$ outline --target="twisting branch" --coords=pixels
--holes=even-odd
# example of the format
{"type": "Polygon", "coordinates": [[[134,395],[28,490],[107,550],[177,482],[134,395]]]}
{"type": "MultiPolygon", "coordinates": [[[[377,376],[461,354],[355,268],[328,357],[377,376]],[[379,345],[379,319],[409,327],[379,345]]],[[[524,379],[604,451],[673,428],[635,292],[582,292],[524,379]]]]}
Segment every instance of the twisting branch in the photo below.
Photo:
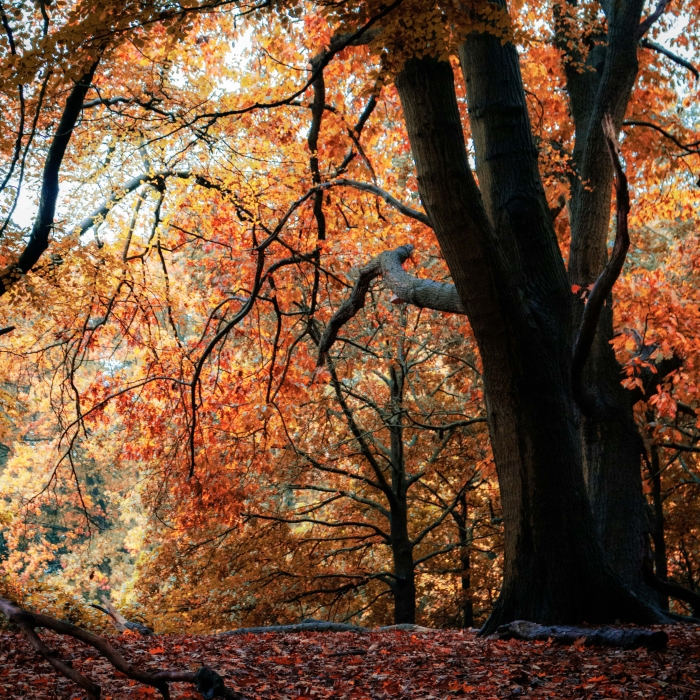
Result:
{"type": "Polygon", "coordinates": [[[168,683],[173,682],[197,683],[197,674],[190,671],[163,670],[152,673],[141,670],[128,662],[103,638],[93,634],[79,627],[42,614],[25,611],[7,599],[0,598],[0,611],[23,632],[34,649],[60,673],[74,682],[86,691],[89,700],[99,700],[101,690],[99,686],[72,667],[70,663],[62,660],[57,652],[46,645],[35,631],[37,627],[49,629],[61,635],[69,636],[94,648],[116,669],[131,679],[157,689],[166,700],[170,697],[168,683]]]}
{"type": "Polygon", "coordinates": [[[665,56],[674,62],[690,71],[694,75],[696,79],[700,79],[700,71],[690,62],[666,48],[652,41],[645,38],[640,41],[640,45],[646,48],[657,52],[665,56]]]}
{"type": "Polygon", "coordinates": [[[583,370],[595,337],[601,312],[606,300],[622,270],[630,243],[628,228],[628,217],[630,205],[627,179],[621,164],[619,146],[615,129],[611,118],[608,113],[604,118],[602,124],[606,142],[613,165],[615,181],[617,214],[615,243],[610,259],[594,284],[585,306],[578,335],[574,344],[571,369],[572,385],[574,397],[583,409],[585,403],[582,382],[583,370]]]}
{"type": "Polygon", "coordinates": [[[341,328],[346,324],[364,307],[366,295],[373,280],[381,275],[388,286],[399,301],[412,304],[420,308],[426,308],[451,313],[466,314],[454,285],[415,277],[405,272],[402,265],[412,254],[414,247],[409,244],[381,254],[359,270],[358,277],[350,296],[338,309],[329,322],[319,342],[318,366],[323,363],[326,355],[335,341],[341,328]]]}

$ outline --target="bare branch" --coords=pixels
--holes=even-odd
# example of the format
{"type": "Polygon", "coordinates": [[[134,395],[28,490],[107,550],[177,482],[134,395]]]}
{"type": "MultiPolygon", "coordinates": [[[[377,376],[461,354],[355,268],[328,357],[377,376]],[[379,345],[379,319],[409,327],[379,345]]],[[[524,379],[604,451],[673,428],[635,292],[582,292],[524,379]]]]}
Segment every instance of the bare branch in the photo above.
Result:
{"type": "Polygon", "coordinates": [[[662,134],[666,138],[672,141],[676,146],[690,154],[700,154],[700,141],[690,142],[685,144],[667,131],[653,122],[634,120],[628,120],[623,122],[623,126],[638,126],[650,128],[662,134]]]}
{"type": "Polygon", "coordinates": [[[433,228],[427,215],[404,204],[384,190],[374,185],[353,180],[342,178],[331,182],[324,183],[323,188],[329,188],[339,186],[344,186],[351,187],[358,190],[368,192],[380,197],[386,202],[407,217],[412,218],[429,227],[433,228]]]}
{"type": "Polygon", "coordinates": [[[683,452],[687,452],[700,453],[700,446],[684,445],[679,443],[667,442],[662,442],[660,443],[656,443],[659,447],[678,450],[683,452]]]}
{"type": "Polygon", "coordinates": [[[409,415],[408,417],[412,424],[418,427],[439,432],[453,430],[459,427],[464,427],[478,423],[486,423],[488,419],[485,417],[478,417],[476,418],[458,421],[443,425],[434,425],[418,422],[409,415]]]}

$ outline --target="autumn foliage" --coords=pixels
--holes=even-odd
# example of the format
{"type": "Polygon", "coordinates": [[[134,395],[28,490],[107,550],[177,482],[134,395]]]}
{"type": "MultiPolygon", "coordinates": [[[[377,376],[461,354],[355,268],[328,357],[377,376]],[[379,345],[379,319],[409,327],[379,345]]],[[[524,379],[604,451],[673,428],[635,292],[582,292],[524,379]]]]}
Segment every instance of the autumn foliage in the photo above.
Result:
{"type": "MultiPolygon", "coordinates": [[[[100,630],[108,621],[86,605],[108,591],[124,614],[170,633],[200,633],[316,617],[379,626],[394,621],[398,578],[410,577],[417,621],[427,627],[462,628],[483,623],[499,594],[503,565],[503,530],[498,481],[489,440],[481,360],[467,316],[417,308],[395,297],[381,277],[373,281],[364,308],[342,328],[325,361],[319,364],[319,341],[331,318],[350,294],[363,264],[408,242],[415,248],[404,268],[418,278],[450,282],[445,261],[422,207],[395,78],[406,59],[432,54],[451,60],[467,145],[473,145],[456,47],[474,30],[517,42],[542,180],[563,257],[568,261],[575,134],[564,87],[573,45],[582,52],[580,72],[607,25],[598,4],[490,3],[272,3],[270,8],[195,0],[177,3],[100,2],[4,3],[0,72],[2,182],[0,259],[4,293],[0,306],[0,367],[0,596],[100,630]],[[20,264],[37,226],[51,139],[77,83],[89,83],[60,170],[60,190],[48,246],[28,272],[20,264]],[[406,532],[393,531],[401,511],[406,532]]],[[[697,591],[700,586],[700,360],[697,73],[641,44],[638,75],[619,138],[631,193],[631,250],[615,291],[613,345],[643,443],[644,483],[656,575],[697,591]]],[[[385,643],[395,663],[410,663],[420,688],[488,697],[500,683],[490,670],[470,691],[455,673],[455,651],[468,657],[473,638],[453,633],[418,640],[398,633],[385,643]],[[446,664],[443,677],[422,678],[417,655],[446,664]]],[[[344,696],[332,684],[349,681],[344,657],[355,641],[317,649],[311,637],[280,641],[281,649],[260,662],[303,694],[307,680],[283,676],[279,668],[327,655],[328,697],[392,697],[405,691],[376,665],[344,696]]],[[[700,8],[690,2],[670,4],[647,37],[693,59],[697,54],[700,8]]],[[[633,676],[611,680],[584,652],[577,652],[578,687],[624,688],[633,676]]],[[[543,688],[559,693],[563,680],[547,670],[558,650],[543,647],[543,688]]],[[[187,639],[172,638],[167,653],[192,654],[187,639]]],[[[262,652],[252,643],[228,651],[260,660],[262,652]]],[[[693,608],[673,600],[671,610],[687,615],[693,608]]],[[[654,684],[691,683],[661,678],[656,668],[654,684]]],[[[496,656],[521,653],[493,644],[496,656]]],[[[256,693],[274,692],[251,677],[256,693]]]]}

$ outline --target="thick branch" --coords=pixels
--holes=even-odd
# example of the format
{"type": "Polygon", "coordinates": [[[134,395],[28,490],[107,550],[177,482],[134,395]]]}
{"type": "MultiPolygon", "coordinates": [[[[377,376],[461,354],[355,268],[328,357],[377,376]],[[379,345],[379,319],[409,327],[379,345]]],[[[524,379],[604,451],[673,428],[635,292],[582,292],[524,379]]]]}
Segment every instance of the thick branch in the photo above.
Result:
{"type": "Polygon", "coordinates": [[[402,265],[412,253],[414,247],[409,244],[381,254],[372,260],[359,271],[358,278],[349,297],[338,309],[329,322],[319,342],[318,365],[322,364],[327,353],[334,343],[341,328],[346,324],[364,307],[366,295],[373,280],[381,275],[387,285],[399,300],[416,306],[451,313],[466,314],[454,285],[414,277],[405,272],[402,265]]]}
{"type": "Polygon", "coordinates": [[[78,80],[68,96],[62,115],[48,151],[43,171],[39,207],[28,241],[16,264],[11,265],[0,273],[0,295],[4,294],[15,277],[31,270],[48,246],[50,233],[54,224],[54,219],[59,190],[59,172],[70,140],[81,113],[86,94],[90,88],[92,79],[99,63],[98,58],[78,80]]]}
{"type": "Polygon", "coordinates": [[[603,122],[603,128],[614,170],[615,177],[617,216],[615,241],[611,257],[595,283],[585,306],[577,339],[574,344],[571,369],[572,383],[575,398],[581,406],[584,402],[582,380],[583,370],[595,337],[600,316],[605,303],[622,270],[630,243],[628,228],[628,215],[630,206],[627,180],[619,158],[619,147],[611,117],[607,115],[603,122]]]}

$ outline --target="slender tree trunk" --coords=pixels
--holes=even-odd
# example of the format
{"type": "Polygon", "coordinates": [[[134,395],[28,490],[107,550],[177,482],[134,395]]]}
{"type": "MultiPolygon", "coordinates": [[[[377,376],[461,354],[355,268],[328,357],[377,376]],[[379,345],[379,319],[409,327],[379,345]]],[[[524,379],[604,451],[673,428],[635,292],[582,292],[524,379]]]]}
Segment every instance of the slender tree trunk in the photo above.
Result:
{"type": "MultiPolygon", "coordinates": [[[[521,87],[516,49],[508,43],[497,57],[493,42],[475,59],[481,72],[469,72],[469,78],[481,81],[472,87],[485,98],[477,107],[470,98],[470,112],[484,116],[483,144],[493,183],[511,182],[509,193],[494,185],[484,207],[469,167],[450,65],[431,58],[410,60],[396,79],[416,167],[421,196],[475,334],[483,360],[488,420],[501,491],[505,529],[504,583],[501,595],[484,632],[493,631],[499,624],[516,619],[553,623],[614,620],[659,621],[659,615],[629,592],[607,564],[592,517],[583,477],[581,444],[571,387],[572,304],[567,277],[552,229],[536,165],[526,113],[517,102],[501,110],[494,108],[501,88],[514,98],[521,87]],[[500,80],[494,82],[487,69],[493,60],[501,61],[500,80]],[[502,136],[495,139],[494,125],[502,136]]],[[[480,138],[472,122],[475,144],[480,138]]]]}
{"type": "Polygon", "coordinates": [[[466,494],[463,494],[460,500],[460,512],[453,511],[453,516],[458,526],[459,538],[459,549],[461,568],[460,576],[461,580],[462,596],[462,624],[463,628],[470,628],[474,626],[474,615],[471,582],[470,550],[472,542],[471,533],[468,527],[468,507],[466,494]]]}
{"type": "MultiPolygon", "coordinates": [[[[652,537],[654,544],[654,572],[657,578],[665,581],[668,576],[667,556],[665,538],[665,522],[663,508],[663,500],[659,451],[657,445],[652,445],[650,452],[651,456],[649,471],[652,487],[653,519],[652,537]]],[[[661,606],[665,610],[669,609],[669,596],[661,592],[657,593],[661,606]]]]}
{"type": "Polygon", "coordinates": [[[390,373],[390,391],[392,406],[392,413],[389,423],[391,439],[390,451],[391,455],[391,485],[393,496],[390,507],[391,515],[390,531],[394,571],[394,624],[415,624],[416,605],[415,568],[413,556],[413,548],[408,529],[408,508],[402,421],[403,417],[403,405],[404,377],[402,371],[392,367],[390,373]]]}

